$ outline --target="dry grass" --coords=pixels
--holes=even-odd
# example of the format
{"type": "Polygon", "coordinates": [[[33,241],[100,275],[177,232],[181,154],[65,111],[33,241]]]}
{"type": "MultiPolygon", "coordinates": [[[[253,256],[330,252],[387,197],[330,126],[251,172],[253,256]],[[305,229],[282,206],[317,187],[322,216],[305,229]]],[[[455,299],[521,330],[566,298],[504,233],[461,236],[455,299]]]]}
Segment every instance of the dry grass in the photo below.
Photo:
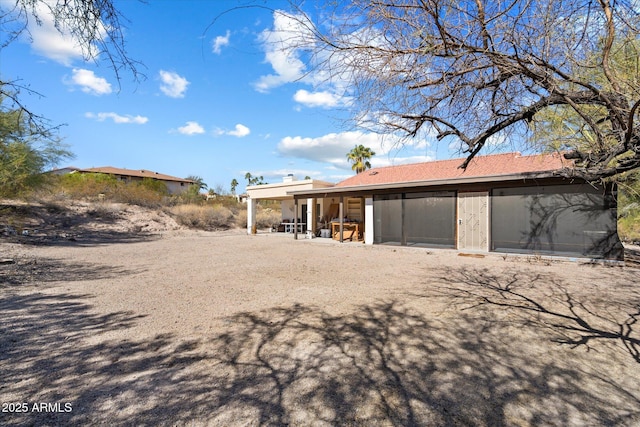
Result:
{"type": "Polygon", "coordinates": [[[188,227],[205,230],[218,230],[231,228],[234,223],[234,216],[231,210],[221,205],[205,206],[190,204],[188,205],[180,205],[172,207],[168,211],[176,220],[180,224],[188,227]]]}
{"type": "MultiPolygon", "coordinates": [[[[271,208],[262,208],[260,205],[256,214],[256,229],[270,229],[273,227],[278,225],[281,221],[281,212],[278,211],[271,208]]],[[[239,228],[247,228],[247,211],[246,208],[239,211],[235,218],[235,226],[239,228]]]]}

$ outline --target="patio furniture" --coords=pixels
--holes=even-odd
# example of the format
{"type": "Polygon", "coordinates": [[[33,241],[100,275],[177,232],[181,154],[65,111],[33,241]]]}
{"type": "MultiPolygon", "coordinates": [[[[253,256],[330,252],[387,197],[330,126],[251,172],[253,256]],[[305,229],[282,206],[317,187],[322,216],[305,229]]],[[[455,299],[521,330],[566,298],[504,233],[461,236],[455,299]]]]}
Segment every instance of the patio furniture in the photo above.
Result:
{"type": "MultiPolygon", "coordinates": [[[[343,222],[343,227],[342,240],[358,241],[361,240],[361,234],[360,223],[356,222],[343,222]]],[[[340,221],[332,221],[331,224],[331,235],[334,240],[340,240],[340,221]]]]}

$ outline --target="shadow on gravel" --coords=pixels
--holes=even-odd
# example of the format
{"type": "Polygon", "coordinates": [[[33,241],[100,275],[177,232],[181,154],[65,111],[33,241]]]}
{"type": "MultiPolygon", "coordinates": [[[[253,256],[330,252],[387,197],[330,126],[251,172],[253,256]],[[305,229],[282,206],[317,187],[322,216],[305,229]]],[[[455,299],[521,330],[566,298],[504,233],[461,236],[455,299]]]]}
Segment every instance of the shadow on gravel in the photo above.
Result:
{"type": "Polygon", "coordinates": [[[552,275],[537,274],[520,270],[498,273],[483,269],[460,268],[453,270],[443,270],[441,280],[443,285],[435,289],[452,305],[462,311],[469,310],[489,312],[508,316],[514,324],[548,333],[552,342],[569,346],[573,349],[583,347],[588,351],[596,348],[599,342],[610,342],[624,349],[636,363],[640,363],[640,285],[633,271],[619,271],[613,267],[602,280],[608,280],[604,287],[588,290],[589,283],[584,284],[585,295],[579,296],[569,292],[566,285],[552,275]]]}
{"type": "Polygon", "coordinates": [[[121,276],[140,272],[140,270],[135,271],[119,267],[111,267],[103,265],[73,263],[63,260],[51,258],[39,258],[17,257],[10,263],[0,265],[0,290],[12,288],[18,289],[22,285],[62,281],[66,282],[96,280],[121,276]]]}
{"type": "Polygon", "coordinates": [[[119,222],[120,213],[117,211],[101,210],[99,206],[82,214],[64,206],[52,205],[24,205],[0,204],[0,241],[30,245],[63,246],[91,246],[116,243],[131,243],[147,241],[155,239],[156,235],[146,233],[139,227],[126,231],[109,229],[119,222]]]}
{"type": "Polygon", "coordinates": [[[589,304],[562,290],[565,285],[549,276],[496,274],[475,270],[453,269],[434,283],[425,284],[425,293],[360,306],[350,314],[335,316],[318,307],[297,305],[241,314],[228,318],[225,332],[193,340],[166,334],[143,340],[117,339],[118,333],[134,325],[141,316],[127,312],[95,315],[85,296],[53,295],[2,296],[0,300],[0,366],[3,383],[0,394],[25,402],[71,402],[72,413],[0,414],[0,424],[94,425],[98,424],[152,426],[193,424],[216,425],[297,425],[488,426],[539,425],[562,426],[585,425],[633,426],[640,422],[640,377],[633,351],[637,349],[638,334],[633,328],[638,299],[617,306],[599,300],[589,304]],[[435,314],[420,307],[449,301],[442,312],[435,314]],[[548,296],[527,296],[534,288],[548,289],[548,296]]]}

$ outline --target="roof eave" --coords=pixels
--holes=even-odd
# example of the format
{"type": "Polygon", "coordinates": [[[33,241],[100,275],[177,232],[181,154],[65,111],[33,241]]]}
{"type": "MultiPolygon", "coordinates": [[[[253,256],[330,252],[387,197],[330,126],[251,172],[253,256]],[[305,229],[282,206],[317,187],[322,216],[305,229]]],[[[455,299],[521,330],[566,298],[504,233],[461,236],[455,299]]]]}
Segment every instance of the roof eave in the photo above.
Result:
{"type": "Polygon", "coordinates": [[[562,177],[555,171],[547,171],[545,172],[536,172],[501,175],[496,175],[476,177],[466,177],[430,180],[424,180],[363,185],[336,187],[303,191],[292,191],[286,193],[296,198],[304,198],[304,196],[310,196],[322,194],[329,194],[334,195],[351,193],[372,192],[379,190],[386,190],[400,188],[406,188],[429,187],[453,185],[499,182],[537,179],[558,178],[562,177]]]}

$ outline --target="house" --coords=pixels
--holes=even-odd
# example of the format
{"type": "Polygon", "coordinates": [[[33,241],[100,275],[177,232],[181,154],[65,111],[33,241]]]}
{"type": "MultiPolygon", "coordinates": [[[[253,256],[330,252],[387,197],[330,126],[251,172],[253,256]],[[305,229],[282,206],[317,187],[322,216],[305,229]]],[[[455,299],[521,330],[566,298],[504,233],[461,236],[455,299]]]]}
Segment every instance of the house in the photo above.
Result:
{"type": "Polygon", "coordinates": [[[294,175],[290,174],[282,178],[283,182],[277,183],[256,185],[247,187],[245,197],[248,208],[248,230],[251,231],[255,222],[256,206],[257,200],[272,200],[281,201],[282,223],[291,223],[298,222],[301,224],[300,229],[305,228],[309,218],[313,218],[316,212],[321,212],[326,208],[324,199],[316,199],[317,206],[308,207],[305,203],[300,204],[296,204],[292,195],[287,193],[291,191],[305,191],[323,189],[333,187],[334,183],[311,179],[297,180],[294,175]]]}
{"type": "Polygon", "coordinates": [[[151,179],[163,182],[166,186],[169,194],[179,194],[187,190],[190,185],[194,184],[193,181],[168,175],[142,169],[138,170],[132,170],[107,166],[102,167],[83,169],[77,169],[71,173],[99,173],[111,175],[124,182],[140,182],[146,179],[151,179]]]}
{"type": "MultiPolygon", "coordinates": [[[[557,171],[572,164],[557,153],[525,156],[518,153],[476,156],[465,170],[458,168],[464,159],[457,159],[375,168],[353,176],[331,187],[305,190],[292,188],[286,193],[293,197],[296,208],[300,203],[315,206],[320,199],[325,206],[337,207],[338,214],[331,221],[331,234],[341,240],[362,238],[365,244],[376,244],[456,249],[462,251],[538,254],[590,258],[622,259],[623,251],[617,233],[617,194],[613,185],[595,186],[578,179],[562,178],[557,171]]],[[[306,226],[315,232],[319,225],[311,223],[306,226]]]]}
{"type": "Polygon", "coordinates": [[[55,175],[64,175],[76,172],[81,169],[73,166],[66,166],[68,167],[53,169],[44,173],[55,175]]]}

